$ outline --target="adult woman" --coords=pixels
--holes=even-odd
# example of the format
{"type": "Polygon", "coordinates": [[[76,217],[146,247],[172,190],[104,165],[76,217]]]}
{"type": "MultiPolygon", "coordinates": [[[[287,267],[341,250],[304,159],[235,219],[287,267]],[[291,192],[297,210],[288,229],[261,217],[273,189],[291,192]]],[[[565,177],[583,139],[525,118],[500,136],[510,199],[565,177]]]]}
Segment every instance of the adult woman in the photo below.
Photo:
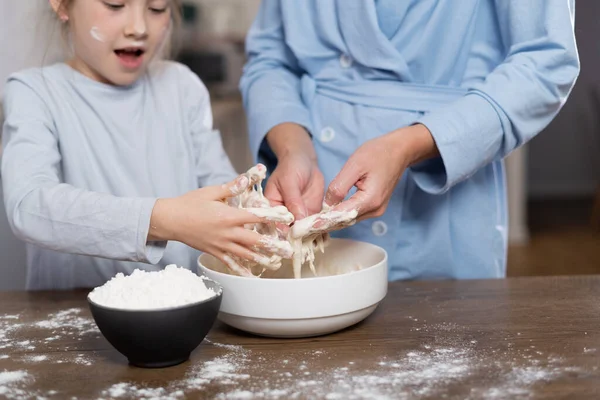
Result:
{"type": "Polygon", "coordinates": [[[357,191],[337,208],[358,209],[361,222],[338,235],[368,241],[384,246],[390,257],[390,279],[504,277],[506,260],[507,226],[503,157],[541,131],[554,117],[564,103],[578,75],[579,65],[573,28],[574,0],[524,2],[517,0],[422,1],[414,0],[314,0],[299,2],[264,0],[247,40],[248,61],[241,84],[248,115],[252,152],[262,161],[277,166],[267,184],[266,195],[274,202],[284,203],[298,218],[320,210],[325,183],[329,184],[324,198],[329,205],[337,205],[354,185],[357,191]]]}

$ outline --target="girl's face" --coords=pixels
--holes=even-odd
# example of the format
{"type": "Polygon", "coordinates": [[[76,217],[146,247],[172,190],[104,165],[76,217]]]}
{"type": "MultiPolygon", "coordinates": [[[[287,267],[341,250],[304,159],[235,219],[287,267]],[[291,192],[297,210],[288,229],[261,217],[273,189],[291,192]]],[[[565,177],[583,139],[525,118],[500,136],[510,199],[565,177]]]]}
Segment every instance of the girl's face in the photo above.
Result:
{"type": "Polygon", "coordinates": [[[52,4],[62,20],[68,20],[74,53],[74,57],[70,62],[71,66],[85,75],[97,81],[123,86],[132,84],[143,74],[148,64],[160,50],[166,39],[171,22],[172,0],[74,0],[68,10],[61,10],[56,3],[60,4],[60,0],[51,0],[52,4]]]}

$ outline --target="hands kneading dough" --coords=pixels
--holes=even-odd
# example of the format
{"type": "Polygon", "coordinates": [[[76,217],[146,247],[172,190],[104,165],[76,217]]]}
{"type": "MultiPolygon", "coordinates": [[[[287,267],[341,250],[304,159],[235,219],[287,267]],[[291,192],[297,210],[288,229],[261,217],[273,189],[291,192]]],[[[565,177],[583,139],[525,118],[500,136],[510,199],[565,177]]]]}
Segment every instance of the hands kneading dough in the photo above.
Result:
{"type": "MultiPolygon", "coordinates": [[[[323,252],[328,243],[329,237],[328,232],[346,227],[356,223],[357,211],[337,211],[333,208],[325,205],[320,213],[312,215],[296,222],[292,213],[283,205],[272,207],[267,198],[264,197],[261,185],[266,176],[267,171],[265,165],[259,164],[250,169],[236,180],[239,184],[231,188],[233,196],[225,200],[230,206],[242,209],[264,219],[264,222],[246,225],[247,228],[263,235],[262,246],[276,254],[265,260],[267,257],[250,261],[229,255],[225,259],[227,266],[233,273],[248,277],[259,277],[266,269],[275,270],[281,267],[283,259],[293,259],[294,278],[300,278],[302,265],[309,261],[311,271],[316,275],[314,264],[316,250],[323,252]],[[291,227],[286,234],[280,229],[281,225],[291,227]]],[[[261,252],[257,247],[256,251],[261,252]]]]}

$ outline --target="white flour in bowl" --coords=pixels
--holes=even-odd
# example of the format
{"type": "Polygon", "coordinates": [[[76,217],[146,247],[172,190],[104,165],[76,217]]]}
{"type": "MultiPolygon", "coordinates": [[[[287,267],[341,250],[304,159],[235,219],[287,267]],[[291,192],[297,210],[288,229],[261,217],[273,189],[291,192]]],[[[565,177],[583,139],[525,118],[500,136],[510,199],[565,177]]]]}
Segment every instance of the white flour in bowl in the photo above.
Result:
{"type": "Polygon", "coordinates": [[[168,265],[164,270],[148,272],[141,270],[136,270],[129,276],[120,273],[103,285],[94,289],[89,295],[90,300],[99,305],[111,308],[133,310],[155,310],[183,306],[209,299],[219,294],[205,285],[205,279],[184,268],[180,268],[175,265],[168,265]]]}

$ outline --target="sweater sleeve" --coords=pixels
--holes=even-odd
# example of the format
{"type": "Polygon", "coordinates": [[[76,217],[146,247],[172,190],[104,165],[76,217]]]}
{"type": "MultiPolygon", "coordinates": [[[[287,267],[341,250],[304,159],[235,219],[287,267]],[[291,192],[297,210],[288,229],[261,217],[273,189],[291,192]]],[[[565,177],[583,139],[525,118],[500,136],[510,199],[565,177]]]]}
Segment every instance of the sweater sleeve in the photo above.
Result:
{"type": "Polygon", "coordinates": [[[493,161],[501,159],[531,139],[550,123],[565,102],[579,74],[579,62],[574,32],[574,0],[538,0],[534,3],[517,0],[496,0],[495,4],[499,27],[507,50],[506,58],[481,82],[471,87],[464,97],[442,108],[426,114],[417,122],[426,126],[432,134],[442,157],[418,164],[411,169],[416,182],[423,190],[435,194],[443,193],[456,184],[470,177],[480,168],[493,161]]]}
{"type": "Polygon", "coordinates": [[[3,145],[1,167],[5,206],[9,223],[16,236],[23,240],[48,249],[76,254],[123,260],[156,263],[162,258],[167,242],[147,242],[151,214],[156,200],[152,198],[129,198],[85,190],[64,183],[62,179],[60,144],[57,137],[53,120],[42,98],[26,83],[17,79],[9,79],[6,87],[5,102],[5,121],[3,129],[3,145]]]}

